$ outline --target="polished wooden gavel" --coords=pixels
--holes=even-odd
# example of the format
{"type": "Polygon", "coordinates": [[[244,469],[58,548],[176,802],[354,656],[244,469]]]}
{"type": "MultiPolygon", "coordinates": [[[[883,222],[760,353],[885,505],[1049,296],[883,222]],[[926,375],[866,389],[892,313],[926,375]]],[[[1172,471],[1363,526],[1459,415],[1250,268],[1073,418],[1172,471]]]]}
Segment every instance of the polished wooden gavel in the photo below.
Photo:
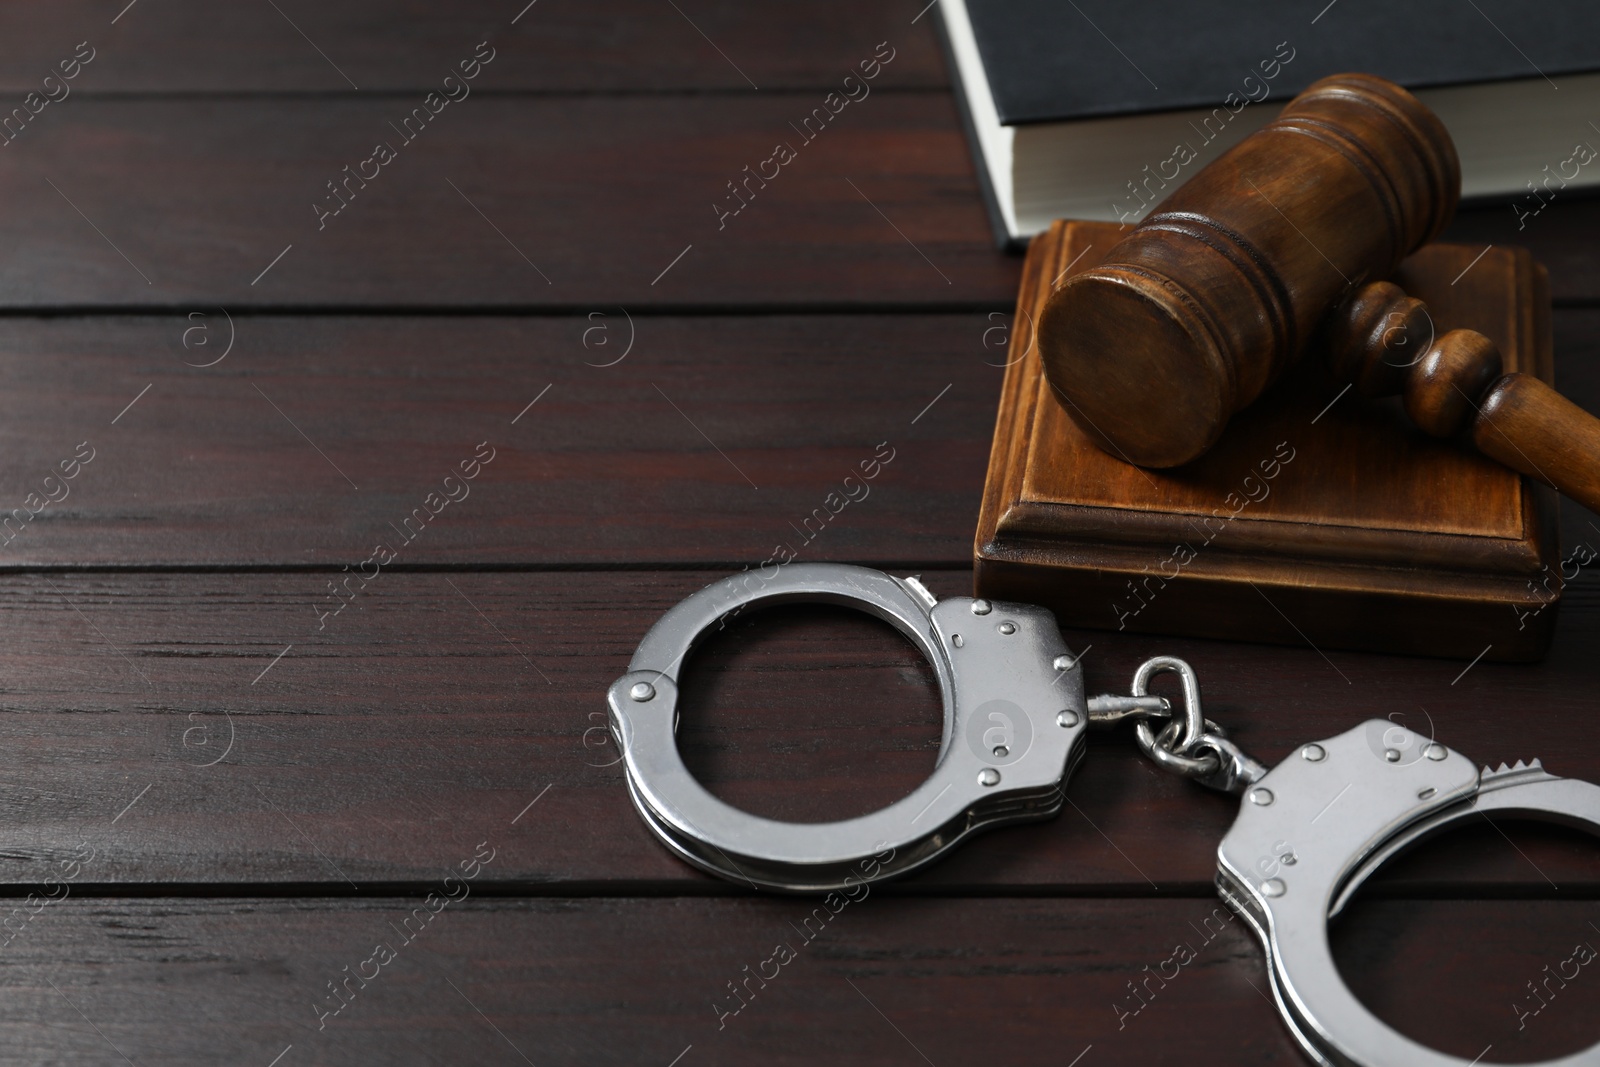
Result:
{"type": "Polygon", "coordinates": [[[1104,450],[1139,466],[1173,467],[1195,459],[1214,445],[1232,414],[1249,404],[1318,337],[1327,344],[1335,371],[1368,397],[1401,392],[1410,418],[1429,434],[1450,438],[1466,433],[1485,455],[1552,486],[1593,510],[1600,510],[1600,422],[1530,375],[1502,374],[1501,356],[1489,338],[1472,330],[1454,330],[1434,338],[1425,306],[1382,278],[1445,227],[1459,202],[1460,169],[1453,143],[1439,118],[1402,88],[1375,76],[1348,74],[1321,79],[1291,101],[1278,118],[1219,157],[1176,190],[1109,252],[1101,264],[1071,277],[1051,295],[1040,322],[1038,340],[1045,374],[1082,430],[1104,450]],[[1432,337],[1415,358],[1396,359],[1405,348],[1432,337]]]}

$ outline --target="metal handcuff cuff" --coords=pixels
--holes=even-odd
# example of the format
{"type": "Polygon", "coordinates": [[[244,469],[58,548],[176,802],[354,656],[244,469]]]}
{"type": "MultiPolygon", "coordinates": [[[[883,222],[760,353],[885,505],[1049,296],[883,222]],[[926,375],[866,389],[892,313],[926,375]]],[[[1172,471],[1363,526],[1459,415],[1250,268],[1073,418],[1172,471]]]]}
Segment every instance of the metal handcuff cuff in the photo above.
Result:
{"type": "MultiPolygon", "coordinates": [[[[1054,816],[1065,801],[1065,782],[1083,755],[1087,727],[1136,718],[1138,744],[1159,766],[1242,798],[1239,815],[1219,846],[1216,882],[1220,897],[1249,924],[1263,945],[1277,1008],[1301,1047],[1319,1065],[1470,1067],[1466,1061],[1423,1047],[1377,1019],[1345,986],[1331,954],[1326,927],[1379,866],[1424,839],[1474,815],[1494,813],[1554,821],[1600,835],[1600,785],[1547,774],[1538,763],[1482,771],[1466,756],[1389,721],[1373,719],[1337,736],[1304,744],[1271,770],[1247,756],[1202,714],[1195,674],[1183,660],[1159,656],[1138,667],[1130,696],[1085,697],[1081,672],[1048,610],[1033,605],[959,597],[938,601],[920,582],[853,565],[788,564],[773,578],[745,573],[701,589],[672,608],[646,633],[625,674],[608,689],[609,724],[624,756],[628,788],[644,821],[669,848],[693,865],[734,881],[782,891],[820,892],[904,874],[931,861],[980,829],[1054,816]],[[918,789],[891,805],[861,817],[823,824],[786,823],[745,813],[712,796],[687,771],[675,743],[681,667],[696,644],[739,609],[785,602],[823,602],[863,610],[892,624],[924,654],[939,679],[944,729],[936,769],[918,789]],[[1166,700],[1146,693],[1150,678],[1163,670],[1181,675],[1185,710],[1157,733],[1146,720],[1172,714],[1166,700]]],[[[1545,1066],[1600,1064],[1600,1044],[1545,1066]]]]}

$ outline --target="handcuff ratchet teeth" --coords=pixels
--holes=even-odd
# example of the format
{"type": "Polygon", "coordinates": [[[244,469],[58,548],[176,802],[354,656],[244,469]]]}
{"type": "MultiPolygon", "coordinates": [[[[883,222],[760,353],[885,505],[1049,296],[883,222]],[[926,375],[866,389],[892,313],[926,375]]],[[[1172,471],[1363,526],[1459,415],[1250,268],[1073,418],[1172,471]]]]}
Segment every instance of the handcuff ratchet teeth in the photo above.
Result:
{"type": "MultiPolygon", "coordinates": [[[[701,589],[668,611],[646,634],[624,675],[609,688],[610,727],[623,753],[630,795],[647,825],[676,854],[704,870],[756,887],[798,892],[827,891],[901,875],[930,862],[979,829],[1054,816],[1064,803],[1066,781],[1083,755],[1085,729],[1135,719],[1138,744],[1161,768],[1241,797],[1240,813],[1217,849],[1217,891],[1261,940],[1279,1013],[1307,1056],[1324,1067],[1470,1067],[1469,1062],[1426,1048],[1387,1026],[1356,999],[1338,974],[1326,929],[1367,879],[1389,859],[1466,819],[1496,814],[1556,822],[1600,835],[1600,785],[1552,776],[1537,763],[1483,770],[1444,745],[1385,720],[1370,720],[1338,736],[1302,745],[1271,770],[1251,758],[1203,715],[1195,673],[1183,660],[1160,656],[1140,665],[1129,696],[1084,696],[1081,671],[1046,608],[956,596],[939,602],[919,582],[860,567],[824,563],[784,565],[775,576],[746,572],[701,589]],[[929,659],[939,683],[945,723],[935,771],[917,790],[875,813],[834,823],[796,824],[753,816],[716,799],[688,773],[677,750],[678,678],[695,645],[745,606],[799,601],[832,603],[873,613],[901,631],[929,659]],[[1177,672],[1185,692],[1181,718],[1147,684],[1157,672],[1177,672]],[[1148,720],[1171,717],[1157,730],[1148,720]]],[[[1600,1067],[1600,1043],[1537,1067],[1600,1067]]]]}
{"type": "MultiPolygon", "coordinates": [[[[1303,745],[1244,792],[1239,816],[1219,846],[1217,884],[1221,897],[1246,920],[1263,945],[1276,1004],[1292,1034],[1312,1061],[1327,1067],[1350,1064],[1366,1067],[1469,1067],[1471,1062],[1427,1048],[1389,1027],[1355,998],[1340,976],[1330,950],[1327,923],[1341,913],[1365,880],[1390,859],[1460,822],[1493,814],[1556,822],[1600,836],[1600,785],[1547,774],[1539,764],[1481,771],[1462,754],[1386,720],[1371,720],[1335,737],[1303,745]]],[[[1600,1065],[1600,1043],[1572,1055],[1545,1062],[1542,1067],[1600,1065]]]]}

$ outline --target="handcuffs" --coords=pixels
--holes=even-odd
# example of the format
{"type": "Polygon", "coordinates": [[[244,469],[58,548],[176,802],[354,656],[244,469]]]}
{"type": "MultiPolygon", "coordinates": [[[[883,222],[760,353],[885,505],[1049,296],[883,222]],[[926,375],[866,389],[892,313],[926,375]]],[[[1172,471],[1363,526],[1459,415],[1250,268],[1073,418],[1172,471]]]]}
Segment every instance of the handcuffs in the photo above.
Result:
{"type": "MultiPolygon", "coordinates": [[[[1241,797],[1240,813],[1218,847],[1216,885],[1223,900],[1246,921],[1263,945],[1276,1006],[1303,1051],[1319,1065],[1470,1067],[1469,1062],[1419,1045],[1379,1020],[1345,987],[1332,956],[1326,927],[1381,864],[1437,833],[1474,817],[1498,814],[1553,821],[1600,835],[1600,785],[1550,775],[1537,762],[1481,769],[1460,753],[1387,720],[1370,720],[1332,738],[1306,743],[1271,770],[1247,756],[1202,714],[1195,672],[1178,658],[1156,657],[1139,666],[1129,696],[1085,697],[1081,671],[1048,609],[958,596],[939,601],[918,581],[856,566],[797,562],[772,577],[748,571],[699,590],[669,610],[645,635],[624,675],[608,689],[609,725],[624,757],[629,794],[648,827],[677,855],[701,869],[750,886],[790,892],[821,892],[900,875],[929,863],[978,830],[1056,815],[1064,802],[1066,781],[1084,753],[1086,729],[1134,718],[1139,747],[1162,768],[1241,797]],[[829,602],[871,613],[895,627],[925,655],[939,681],[944,724],[936,769],[911,795],[866,816],[817,825],[781,822],[740,811],[713,796],[688,773],[675,745],[680,672],[695,644],[746,606],[787,602],[829,602]],[[1173,715],[1167,700],[1147,693],[1151,676],[1170,670],[1181,677],[1185,709],[1157,732],[1149,720],[1173,715]]],[[[1600,1044],[1541,1066],[1600,1065],[1600,1044]]]]}

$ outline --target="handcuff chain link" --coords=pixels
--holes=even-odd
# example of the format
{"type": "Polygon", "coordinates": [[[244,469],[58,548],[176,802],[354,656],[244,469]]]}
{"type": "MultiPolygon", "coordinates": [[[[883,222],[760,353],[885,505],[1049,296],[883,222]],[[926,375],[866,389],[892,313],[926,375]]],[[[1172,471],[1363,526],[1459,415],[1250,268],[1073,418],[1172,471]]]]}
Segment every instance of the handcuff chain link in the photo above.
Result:
{"type": "Polygon", "coordinates": [[[1239,794],[1267,773],[1267,768],[1252,758],[1226,737],[1225,729],[1203,716],[1197,676],[1191,666],[1177,657],[1159,656],[1145,661],[1136,671],[1129,696],[1095,696],[1088,701],[1089,723],[1095,726],[1109,726],[1130,718],[1136,720],[1136,740],[1144,754],[1165,770],[1219,791],[1239,794]],[[1184,694],[1183,717],[1174,717],[1170,700],[1148,694],[1148,683],[1156,673],[1170,672],[1179,674],[1184,694]],[[1151,728],[1150,718],[1169,718],[1158,734],[1151,728]]]}

